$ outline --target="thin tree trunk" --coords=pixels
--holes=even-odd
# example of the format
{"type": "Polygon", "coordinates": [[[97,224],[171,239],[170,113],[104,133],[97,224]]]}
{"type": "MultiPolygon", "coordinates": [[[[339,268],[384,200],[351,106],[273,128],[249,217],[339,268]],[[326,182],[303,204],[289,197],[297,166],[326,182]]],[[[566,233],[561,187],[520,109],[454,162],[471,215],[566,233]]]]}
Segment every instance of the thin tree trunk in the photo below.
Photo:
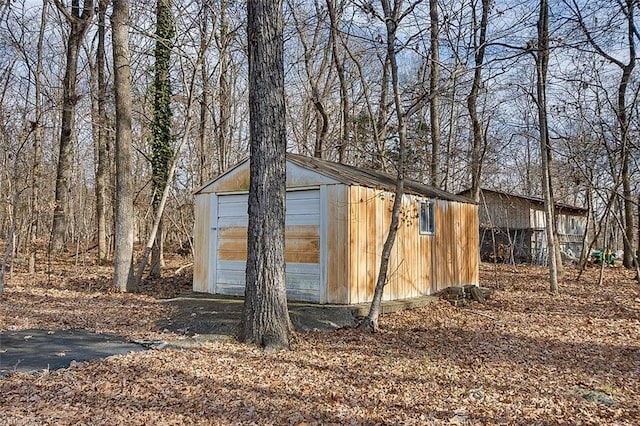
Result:
{"type": "Polygon", "coordinates": [[[108,202],[107,201],[107,190],[109,183],[108,153],[109,149],[108,127],[106,109],[106,88],[107,86],[105,74],[105,43],[106,21],[105,17],[108,4],[108,0],[99,0],[98,9],[98,36],[97,59],[96,63],[97,69],[97,83],[98,87],[97,96],[97,124],[98,128],[96,168],[96,213],[98,248],[98,264],[103,265],[107,259],[107,231],[106,218],[108,202]]]}
{"type": "MultiPolygon", "coordinates": [[[[482,0],[482,8],[480,25],[479,30],[480,31],[479,38],[476,38],[477,29],[474,28],[474,42],[475,53],[474,57],[475,63],[474,76],[471,91],[467,99],[467,105],[471,120],[473,140],[472,146],[471,173],[471,193],[472,197],[476,202],[480,202],[480,182],[482,170],[482,155],[485,138],[483,137],[482,126],[478,117],[477,104],[478,93],[482,82],[481,76],[484,59],[489,10],[491,4],[490,0],[482,0]]],[[[473,7],[474,27],[476,23],[475,12],[475,4],[473,7]]]]}
{"type": "Polygon", "coordinates": [[[579,7],[576,2],[572,2],[578,22],[586,37],[587,41],[601,57],[620,68],[622,72],[617,93],[617,101],[615,110],[620,136],[620,153],[622,189],[624,200],[624,229],[625,237],[623,263],[625,267],[629,268],[633,267],[633,242],[635,237],[634,230],[633,205],[629,168],[630,162],[629,119],[627,111],[626,94],[637,60],[635,42],[638,32],[635,25],[635,12],[636,0],[620,0],[618,4],[627,21],[626,42],[628,43],[627,62],[625,63],[608,54],[600,47],[587,28],[579,7]]]}
{"type": "Polygon", "coordinates": [[[380,266],[373,298],[368,315],[358,327],[365,330],[377,331],[383,293],[386,284],[390,255],[396,239],[399,223],[399,219],[404,189],[404,175],[406,151],[407,119],[400,96],[398,69],[395,48],[396,35],[399,13],[399,2],[395,2],[393,10],[388,0],[381,0],[384,14],[387,32],[387,56],[390,67],[396,117],[398,121],[399,155],[397,166],[397,176],[394,200],[388,234],[383,247],[380,266]]]}
{"type": "MultiPolygon", "coordinates": [[[[638,196],[637,210],[639,223],[638,224],[638,236],[637,243],[636,258],[636,262],[640,262],[640,193],[638,196]]],[[[636,278],[639,282],[640,280],[640,273],[639,271],[636,278]]],[[[636,268],[640,267],[637,263],[636,268]]]]}
{"type": "Polygon", "coordinates": [[[581,246],[581,252],[578,265],[581,274],[584,269],[588,258],[589,258],[588,247],[588,230],[590,226],[593,215],[592,194],[592,189],[590,186],[587,190],[587,198],[586,202],[588,207],[586,221],[582,237],[581,246]]]}
{"type": "Polygon", "coordinates": [[[536,55],[537,97],[537,103],[540,131],[540,145],[543,193],[546,225],[547,245],[547,256],[550,275],[550,291],[554,293],[558,292],[557,258],[555,254],[555,232],[554,203],[551,186],[549,155],[550,142],[548,132],[546,101],[546,92],[547,72],[549,56],[548,15],[548,0],[541,0],[539,4],[538,37],[538,43],[536,55]]]}
{"type": "Polygon", "coordinates": [[[29,273],[34,274],[36,271],[38,238],[40,225],[40,189],[42,152],[43,126],[42,93],[42,83],[41,78],[43,74],[43,46],[47,20],[48,8],[48,0],[43,0],[40,28],[37,46],[37,60],[35,76],[35,115],[34,144],[32,170],[32,180],[31,207],[32,217],[30,225],[29,273]]]}
{"type": "Polygon", "coordinates": [[[627,14],[627,33],[629,48],[629,61],[624,67],[618,91],[617,113],[618,117],[622,144],[621,158],[622,162],[622,182],[624,202],[624,231],[625,235],[624,244],[624,252],[623,263],[626,268],[632,268],[636,264],[634,257],[633,242],[635,237],[634,228],[633,201],[631,187],[629,167],[630,160],[629,135],[629,120],[626,108],[626,93],[630,82],[637,58],[636,59],[635,38],[637,35],[634,19],[634,0],[626,0],[627,14]]]}
{"type": "Polygon", "coordinates": [[[199,55],[202,90],[200,102],[200,112],[198,136],[199,156],[199,169],[200,185],[204,185],[211,176],[209,161],[209,140],[208,136],[209,108],[209,79],[207,63],[205,58],[209,43],[208,34],[210,30],[208,25],[210,13],[208,6],[203,5],[200,15],[200,38],[199,55]]]}
{"type": "Polygon", "coordinates": [[[58,163],[56,178],[55,201],[52,226],[51,243],[51,250],[58,253],[64,249],[68,224],[68,216],[70,211],[71,177],[73,161],[73,134],[75,118],[75,108],[78,100],[77,89],[77,67],[80,46],[93,16],[94,9],[92,0],[85,0],[80,14],[79,0],[73,0],[70,13],[60,0],[55,0],[56,6],[66,18],[71,29],[67,40],[66,67],[63,83],[63,99],[58,163]]]}
{"type": "Polygon", "coordinates": [[[133,187],[132,158],[132,114],[131,81],[128,27],[129,21],[129,0],[113,0],[113,10],[111,18],[112,28],[116,125],[115,149],[116,153],[116,208],[115,231],[114,274],[114,285],[122,291],[135,291],[133,276],[134,214],[133,203],[134,196],[133,187]]]}
{"type": "Polygon", "coordinates": [[[219,64],[220,68],[218,89],[219,99],[219,115],[217,144],[218,146],[218,173],[222,173],[228,168],[227,159],[230,141],[231,109],[231,86],[229,72],[229,31],[227,19],[227,3],[225,2],[221,5],[220,16],[220,38],[219,43],[220,55],[219,64]]]}
{"type": "Polygon", "coordinates": [[[340,164],[346,160],[346,151],[349,141],[350,130],[349,103],[348,91],[343,63],[340,58],[338,47],[338,39],[339,35],[338,26],[338,18],[335,7],[335,0],[326,0],[331,26],[330,33],[333,61],[338,76],[340,87],[340,94],[341,126],[341,138],[338,147],[338,157],[340,164]]]}
{"type": "Polygon", "coordinates": [[[430,16],[430,43],[431,55],[429,84],[430,88],[430,122],[431,152],[430,171],[431,185],[435,187],[439,188],[441,184],[440,179],[440,142],[439,93],[439,80],[440,76],[439,71],[439,17],[437,0],[429,0],[430,16]]]}
{"type": "Polygon", "coordinates": [[[374,128],[374,140],[376,144],[376,150],[373,154],[372,162],[374,167],[381,168],[382,170],[386,170],[386,166],[384,158],[385,144],[387,140],[388,128],[387,124],[389,80],[389,67],[390,67],[388,55],[386,55],[383,65],[381,84],[381,90],[377,113],[376,124],[374,128]]]}

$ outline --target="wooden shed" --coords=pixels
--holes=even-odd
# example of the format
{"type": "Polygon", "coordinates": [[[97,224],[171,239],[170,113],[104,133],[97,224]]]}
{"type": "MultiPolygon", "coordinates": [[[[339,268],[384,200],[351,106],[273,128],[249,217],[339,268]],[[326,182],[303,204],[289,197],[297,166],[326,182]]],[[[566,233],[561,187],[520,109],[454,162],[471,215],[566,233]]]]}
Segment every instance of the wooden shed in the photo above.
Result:
{"type": "MultiPolygon", "coordinates": [[[[285,236],[286,283],[288,299],[323,304],[345,304],[366,303],[372,300],[382,249],[388,231],[396,181],[392,175],[294,154],[287,154],[287,184],[285,236]]],[[[478,208],[469,198],[448,193],[413,181],[406,181],[403,199],[400,229],[391,257],[383,300],[396,300],[428,295],[452,285],[478,284],[478,208]]],[[[195,248],[193,291],[239,296],[244,294],[248,215],[249,161],[245,160],[196,191],[194,243],[195,248]]]]}
{"type": "MultiPolygon", "coordinates": [[[[480,225],[479,229],[480,237],[480,252],[483,260],[492,260],[495,255],[501,260],[519,263],[534,263],[545,264],[547,257],[546,219],[544,213],[544,201],[540,198],[531,196],[517,195],[495,190],[482,188],[479,210],[480,225]]],[[[583,240],[585,235],[587,210],[583,208],[562,203],[555,203],[556,222],[561,251],[568,258],[579,258],[582,251],[583,240]]],[[[460,195],[468,195],[470,191],[464,191],[460,195]]]]}

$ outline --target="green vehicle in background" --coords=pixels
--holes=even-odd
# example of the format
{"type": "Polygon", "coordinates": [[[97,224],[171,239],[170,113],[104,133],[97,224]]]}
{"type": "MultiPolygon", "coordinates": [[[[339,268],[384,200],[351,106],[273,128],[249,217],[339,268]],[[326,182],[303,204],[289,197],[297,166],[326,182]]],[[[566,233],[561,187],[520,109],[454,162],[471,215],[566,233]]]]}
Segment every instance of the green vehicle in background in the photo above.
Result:
{"type": "Polygon", "coordinates": [[[604,261],[607,265],[613,265],[617,256],[609,249],[605,251],[601,250],[593,250],[590,257],[592,262],[595,264],[600,264],[604,261]]]}

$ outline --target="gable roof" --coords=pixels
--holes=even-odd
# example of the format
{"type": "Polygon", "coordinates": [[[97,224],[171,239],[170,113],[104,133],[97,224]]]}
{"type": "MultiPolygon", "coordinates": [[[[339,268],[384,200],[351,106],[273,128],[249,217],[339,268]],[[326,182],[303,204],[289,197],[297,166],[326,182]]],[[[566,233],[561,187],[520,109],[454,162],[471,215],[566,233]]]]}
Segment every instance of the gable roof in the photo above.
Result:
{"type": "MultiPolygon", "coordinates": [[[[363,168],[356,167],[312,157],[291,153],[287,153],[286,157],[288,162],[303,168],[320,174],[346,185],[356,185],[394,192],[396,185],[396,176],[389,173],[363,168]]],[[[462,195],[456,195],[410,179],[405,179],[404,186],[404,193],[426,197],[472,204],[476,204],[473,200],[462,195]]],[[[206,187],[237,169],[242,165],[248,162],[248,158],[241,162],[197,190],[196,194],[200,192],[206,187]]]]}
{"type": "MultiPolygon", "coordinates": [[[[392,174],[380,171],[369,169],[356,167],[311,157],[288,153],[286,158],[293,163],[305,168],[310,169],[330,177],[346,185],[358,185],[373,188],[383,189],[394,193],[396,185],[396,177],[392,174]]],[[[428,185],[409,179],[405,179],[404,186],[404,193],[432,198],[476,204],[473,200],[467,197],[450,193],[428,185]]]]}
{"type": "MultiPolygon", "coordinates": [[[[516,198],[526,200],[538,207],[544,207],[544,201],[541,197],[520,195],[514,194],[492,189],[485,188],[481,188],[481,193],[491,193],[508,198],[516,198]]],[[[588,215],[588,210],[584,208],[559,202],[555,202],[555,209],[560,213],[582,216],[588,215]]],[[[471,189],[467,189],[459,193],[459,195],[470,194],[471,189]]]]}

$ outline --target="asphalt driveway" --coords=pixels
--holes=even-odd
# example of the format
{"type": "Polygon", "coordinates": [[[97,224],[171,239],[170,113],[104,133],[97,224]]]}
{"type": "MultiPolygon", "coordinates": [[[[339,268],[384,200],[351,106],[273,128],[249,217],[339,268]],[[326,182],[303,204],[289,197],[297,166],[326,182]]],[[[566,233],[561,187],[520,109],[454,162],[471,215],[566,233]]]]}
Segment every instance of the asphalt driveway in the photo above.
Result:
{"type": "Polygon", "coordinates": [[[23,372],[32,373],[68,367],[73,361],[80,362],[95,359],[100,359],[119,354],[124,354],[134,351],[139,351],[147,349],[142,345],[126,341],[123,337],[107,334],[100,334],[81,329],[51,330],[29,329],[30,330],[10,331],[0,333],[0,378],[12,372],[23,372]]]}

